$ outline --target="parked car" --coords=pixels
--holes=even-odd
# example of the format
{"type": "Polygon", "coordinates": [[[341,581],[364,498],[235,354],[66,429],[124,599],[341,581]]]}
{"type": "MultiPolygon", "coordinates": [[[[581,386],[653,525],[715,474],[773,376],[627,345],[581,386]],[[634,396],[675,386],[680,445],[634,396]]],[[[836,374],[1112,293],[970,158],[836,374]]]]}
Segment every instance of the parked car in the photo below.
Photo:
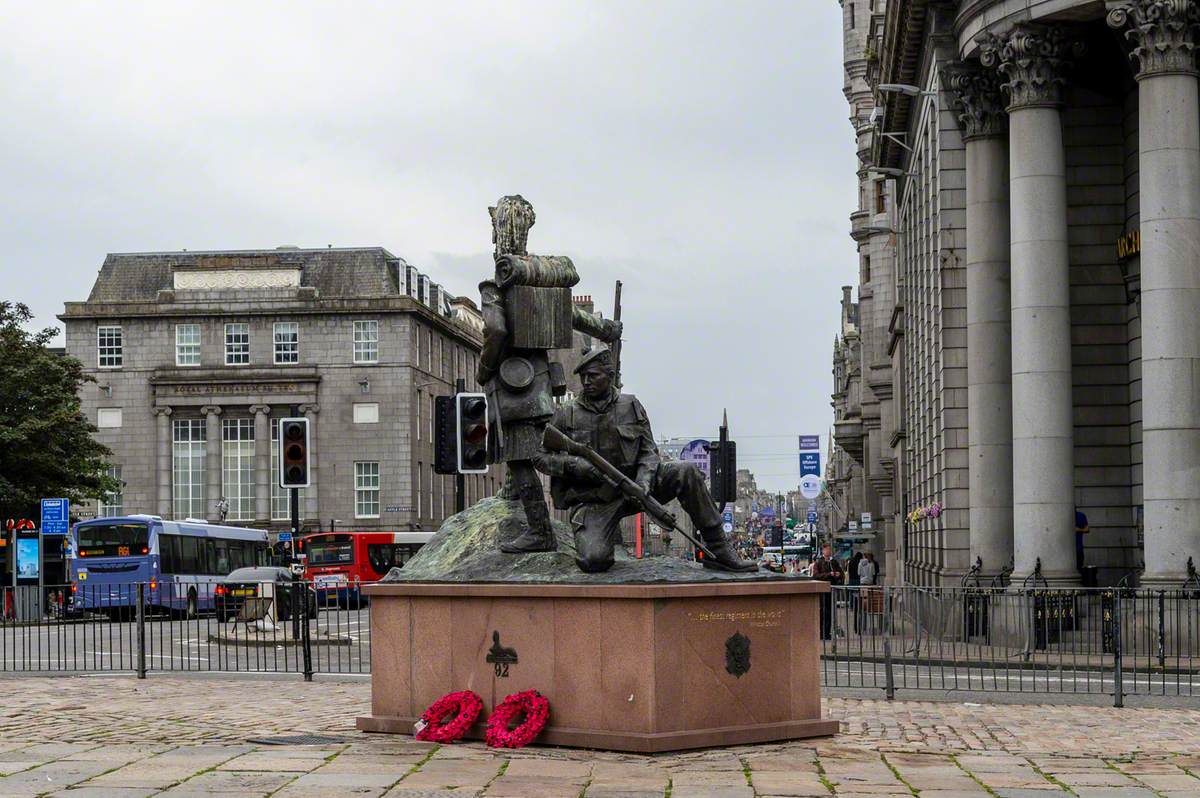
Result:
{"type": "MultiPolygon", "coordinates": [[[[264,596],[264,585],[273,584],[277,612],[276,616],[279,621],[291,620],[293,601],[293,588],[296,578],[288,568],[268,566],[238,568],[229,574],[213,589],[217,616],[223,622],[235,618],[248,599],[264,596]]],[[[317,618],[317,596],[311,585],[305,583],[302,590],[307,599],[307,617],[317,618]]]]}

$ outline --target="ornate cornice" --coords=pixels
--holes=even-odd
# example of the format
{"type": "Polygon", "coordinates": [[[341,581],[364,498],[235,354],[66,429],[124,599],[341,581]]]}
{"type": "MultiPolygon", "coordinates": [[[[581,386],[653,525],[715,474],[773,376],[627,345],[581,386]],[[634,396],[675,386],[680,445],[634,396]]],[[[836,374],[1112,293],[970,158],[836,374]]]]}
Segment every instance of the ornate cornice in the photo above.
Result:
{"type": "Polygon", "coordinates": [[[1195,34],[1200,11],[1195,0],[1128,0],[1122,5],[1111,9],[1106,17],[1109,26],[1118,30],[1127,28],[1124,35],[1135,45],[1129,56],[1139,63],[1138,78],[1161,74],[1196,74],[1195,34]]]}
{"type": "Polygon", "coordinates": [[[1004,136],[1007,130],[1007,116],[1004,109],[1004,100],[999,78],[995,71],[982,69],[972,64],[957,62],[948,65],[942,69],[942,83],[951,91],[953,98],[952,106],[963,132],[964,141],[974,138],[1004,136]]]}
{"type": "Polygon", "coordinates": [[[1004,80],[1001,86],[1009,96],[1008,111],[1021,108],[1045,106],[1057,107],[1062,104],[1062,87],[1065,83],[1064,72],[1069,63],[1066,57],[1068,45],[1060,27],[1023,23],[1000,35],[990,34],[984,35],[981,45],[980,59],[983,66],[997,70],[1004,80]]]}

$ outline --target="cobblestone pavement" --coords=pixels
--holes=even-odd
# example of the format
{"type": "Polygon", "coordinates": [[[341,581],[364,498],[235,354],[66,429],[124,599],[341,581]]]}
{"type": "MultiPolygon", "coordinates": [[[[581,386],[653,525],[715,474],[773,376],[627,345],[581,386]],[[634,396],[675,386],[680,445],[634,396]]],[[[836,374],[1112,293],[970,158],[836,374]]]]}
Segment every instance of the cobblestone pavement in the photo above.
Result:
{"type": "Polygon", "coordinates": [[[502,798],[751,798],[755,796],[920,796],[924,798],[1055,798],[1180,798],[1200,795],[1200,711],[1185,709],[1116,709],[1095,707],[875,701],[834,697],[826,700],[828,714],[842,721],[843,733],[834,739],[646,756],[540,747],[498,754],[477,743],[438,747],[398,736],[364,735],[353,730],[354,717],[367,711],[370,686],[365,682],[318,682],[160,678],[97,677],[0,679],[6,698],[0,726],[0,797],[47,795],[74,797],[255,795],[288,798],[349,795],[400,798],[495,796],[502,798]],[[254,737],[301,733],[320,734],[339,739],[318,745],[276,746],[248,742],[254,737]]]}

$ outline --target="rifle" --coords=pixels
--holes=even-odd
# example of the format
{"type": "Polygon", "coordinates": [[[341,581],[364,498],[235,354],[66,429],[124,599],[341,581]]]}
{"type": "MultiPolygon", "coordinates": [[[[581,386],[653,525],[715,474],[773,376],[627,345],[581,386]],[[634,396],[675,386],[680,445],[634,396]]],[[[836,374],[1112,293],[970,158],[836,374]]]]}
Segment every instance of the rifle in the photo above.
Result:
{"type": "MultiPolygon", "coordinates": [[[[612,342],[610,348],[612,356],[614,371],[614,386],[619,391],[622,386],[620,365],[621,345],[621,340],[619,337],[616,341],[612,342]]],[[[614,320],[619,323],[621,320],[621,305],[622,283],[619,279],[615,285],[614,320]]]]}
{"type": "Polygon", "coordinates": [[[716,562],[717,558],[705,544],[681,529],[675,516],[639,485],[606,460],[598,453],[586,445],[572,440],[552,424],[547,424],[543,436],[543,446],[547,451],[570,454],[582,458],[596,468],[608,484],[617,489],[629,500],[643,510],[664,528],[677,532],[696,547],[711,561],[716,562]]]}

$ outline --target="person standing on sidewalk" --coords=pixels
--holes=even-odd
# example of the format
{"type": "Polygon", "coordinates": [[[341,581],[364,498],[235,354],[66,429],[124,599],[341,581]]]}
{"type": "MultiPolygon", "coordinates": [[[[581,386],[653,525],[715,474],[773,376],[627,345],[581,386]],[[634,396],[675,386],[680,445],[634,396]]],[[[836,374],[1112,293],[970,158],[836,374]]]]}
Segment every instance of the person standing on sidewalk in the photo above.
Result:
{"type": "MultiPolygon", "coordinates": [[[[840,582],[842,575],[841,565],[833,558],[832,546],[826,545],[814,564],[812,574],[814,579],[828,582],[831,586],[840,582]]],[[[832,638],[832,627],[833,613],[832,592],[821,595],[820,611],[821,627],[821,640],[828,640],[832,638]]]]}
{"type": "Polygon", "coordinates": [[[859,562],[857,567],[858,581],[861,586],[868,586],[876,584],[877,571],[877,567],[872,553],[867,552],[859,562]]]}

